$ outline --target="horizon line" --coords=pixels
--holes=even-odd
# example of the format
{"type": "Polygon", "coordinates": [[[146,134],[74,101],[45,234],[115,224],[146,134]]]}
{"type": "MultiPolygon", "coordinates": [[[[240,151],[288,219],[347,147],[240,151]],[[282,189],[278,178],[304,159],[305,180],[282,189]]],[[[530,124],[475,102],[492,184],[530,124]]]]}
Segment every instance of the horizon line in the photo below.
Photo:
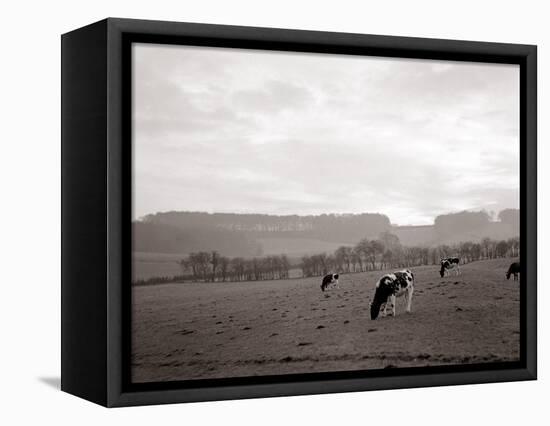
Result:
{"type": "MultiPolygon", "coordinates": [[[[314,214],[285,214],[263,213],[256,212],[252,213],[248,212],[231,212],[215,211],[213,212],[197,210],[174,210],[160,211],[143,215],[137,218],[133,218],[131,222],[141,222],[145,217],[159,214],[174,213],[196,213],[212,215],[251,215],[249,216],[257,215],[262,216],[285,217],[295,216],[302,217],[317,217],[325,215],[328,216],[348,216],[371,215],[378,215],[387,217],[391,226],[396,226],[403,227],[407,226],[411,227],[434,226],[436,217],[464,213],[487,213],[491,222],[500,222],[493,219],[493,217],[488,210],[484,209],[476,210],[469,210],[465,209],[441,214],[433,217],[431,224],[400,224],[392,222],[390,216],[384,213],[374,212],[348,213],[350,212],[336,213],[337,212],[314,214]]],[[[495,212],[494,218],[503,211],[508,210],[515,210],[520,211],[520,208],[507,207],[495,212]]]]}

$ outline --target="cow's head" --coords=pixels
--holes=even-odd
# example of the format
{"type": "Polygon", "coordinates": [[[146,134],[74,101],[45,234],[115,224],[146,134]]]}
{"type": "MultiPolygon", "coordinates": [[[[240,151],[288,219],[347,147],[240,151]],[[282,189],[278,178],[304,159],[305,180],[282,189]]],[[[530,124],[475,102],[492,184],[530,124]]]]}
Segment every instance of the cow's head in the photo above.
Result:
{"type": "Polygon", "coordinates": [[[377,287],[375,293],[373,301],[370,304],[370,312],[371,320],[375,320],[379,315],[382,304],[386,303],[388,295],[382,287],[377,287]]]}
{"type": "Polygon", "coordinates": [[[381,303],[376,303],[372,302],[371,304],[370,302],[370,312],[371,320],[377,320],[375,319],[379,316],[380,306],[381,308],[381,303]]]}
{"type": "Polygon", "coordinates": [[[370,312],[371,320],[376,320],[379,315],[382,304],[386,302],[380,298],[375,298],[373,301],[370,305],[370,312]]]}
{"type": "Polygon", "coordinates": [[[448,262],[444,261],[446,262],[441,262],[440,276],[443,277],[444,277],[445,273],[445,270],[448,265],[448,262]]]}

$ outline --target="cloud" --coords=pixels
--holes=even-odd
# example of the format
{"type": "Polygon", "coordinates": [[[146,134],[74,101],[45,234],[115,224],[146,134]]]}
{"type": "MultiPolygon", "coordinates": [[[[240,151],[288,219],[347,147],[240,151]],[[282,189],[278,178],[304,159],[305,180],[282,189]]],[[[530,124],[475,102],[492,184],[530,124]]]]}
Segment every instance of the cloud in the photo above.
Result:
{"type": "Polygon", "coordinates": [[[405,224],[431,223],[435,215],[451,211],[495,207],[519,207],[519,71],[515,66],[310,54],[171,46],[137,45],[134,50],[134,146],[135,216],[167,210],[237,211],[282,214],[316,214],[332,212],[378,212],[387,214],[394,223],[405,224]]]}
{"type": "Polygon", "coordinates": [[[315,101],[308,89],[288,82],[272,80],[267,82],[258,88],[241,90],[234,93],[232,101],[237,108],[241,108],[245,111],[251,111],[254,115],[261,111],[267,114],[275,113],[286,110],[301,109],[305,109],[315,101]]]}

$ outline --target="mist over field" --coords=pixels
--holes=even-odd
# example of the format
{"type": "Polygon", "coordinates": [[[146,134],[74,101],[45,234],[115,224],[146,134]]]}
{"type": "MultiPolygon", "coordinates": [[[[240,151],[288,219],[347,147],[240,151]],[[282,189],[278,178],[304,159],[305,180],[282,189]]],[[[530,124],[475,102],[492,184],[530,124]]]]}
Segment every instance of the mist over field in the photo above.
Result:
{"type": "Polygon", "coordinates": [[[369,257],[370,269],[383,269],[397,265],[405,266],[438,262],[440,257],[461,253],[470,259],[489,258],[488,248],[483,255],[480,243],[490,241],[494,247],[500,241],[499,255],[506,254],[519,236],[519,210],[507,209],[492,216],[486,212],[463,212],[435,217],[434,225],[414,226],[393,226],[388,217],[381,214],[318,215],[320,216],[240,214],[188,212],[168,212],[149,215],[133,223],[133,282],[162,282],[201,278],[193,264],[208,264],[208,268],[217,268],[217,263],[221,263],[225,274],[213,280],[230,280],[229,270],[248,269],[243,263],[248,262],[255,271],[253,278],[261,277],[259,262],[273,264],[266,269],[278,269],[280,278],[323,274],[331,271],[364,270],[363,262],[369,257]],[[322,266],[311,271],[305,264],[319,256],[322,266]],[[359,268],[348,266],[352,259],[359,263],[359,268]],[[240,264],[228,265],[232,261],[240,264]],[[193,269],[193,278],[189,275],[193,269]]]}
{"type": "Polygon", "coordinates": [[[494,221],[487,212],[463,212],[435,217],[434,225],[414,226],[393,226],[388,217],[381,214],[354,214],[344,215],[328,214],[315,216],[243,214],[188,212],[169,212],[147,215],[141,220],[133,223],[134,241],[134,251],[141,252],[184,254],[200,250],[216,250],[224,256],[257,256],[283,253],[293,256],[334,250],[341,244],[353,245],[363,238],[376,238],[385,231],[395,234],[404,245],[429,247],[441,244],[449,244],[467,241],[477,242],[486,237],[499,240],[519,236],[519,210],[507,209],[500,212],[494,221]]]}

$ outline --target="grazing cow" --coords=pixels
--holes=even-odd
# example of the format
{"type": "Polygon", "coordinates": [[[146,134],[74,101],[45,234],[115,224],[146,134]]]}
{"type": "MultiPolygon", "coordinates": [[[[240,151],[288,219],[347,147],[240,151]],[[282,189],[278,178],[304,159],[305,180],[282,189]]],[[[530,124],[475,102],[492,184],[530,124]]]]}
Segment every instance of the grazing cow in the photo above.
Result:
{"type": "Polygon", "coordinates": [[[515,262],[511,264],[506,274],[506,278],[509,280],[511,275],[515,276],[514,277],[514,281],[518,280],[518,276],[520,272],[520,264],[519,262],[515,262]]]}
{"type": "Polygon", "coordinates": [[[338,283],[339,274],[329,274],[325,276],[324,277],[321,284],[321,289],[323,292],[328,289],[330,285],[338,286],[339,282],[338,283]]]}
{"type": "Polygon", "coordinates": [[[459,264],[460,262],[460,258],[456,257],[450,257],[448,258],[441,259],[441,263],[440,276],[443,277],[446,275],[449,275],[451,270],[454,270],[458,276],[460,272],[459,264]]]}
{"type": "Polygon", "coordinates": [[[407,295],[407,305],[406,312],[410,312],[413,293],[414,291],[414,274],[409,270],[403,270],[382,276],[377,283],[373,301],[370,306],[371,315],[371,319],[374,320],[378,317],[381,306],[384,305],[382,316],[386,316],[386,309],[391,302],[392,308],[391,315],[396,316],[396,297],[399,297],[406,293],[407,295]]]}

